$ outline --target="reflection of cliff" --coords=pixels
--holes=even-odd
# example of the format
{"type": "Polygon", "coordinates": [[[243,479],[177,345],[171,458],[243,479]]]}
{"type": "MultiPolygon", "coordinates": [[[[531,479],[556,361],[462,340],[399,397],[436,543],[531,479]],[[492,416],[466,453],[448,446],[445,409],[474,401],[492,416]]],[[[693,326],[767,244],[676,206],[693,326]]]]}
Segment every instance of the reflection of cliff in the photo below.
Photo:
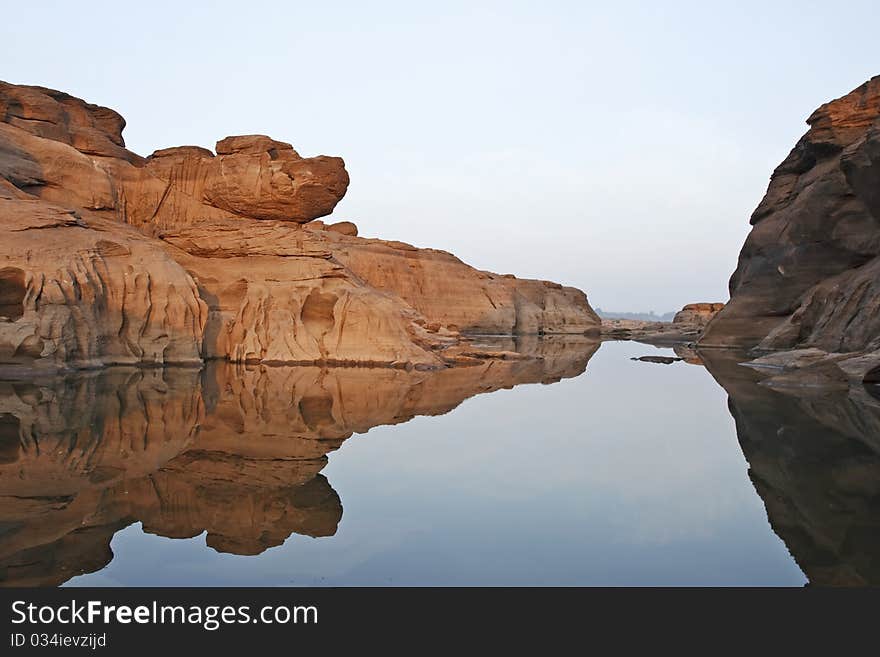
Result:
{"type": "Polygon", "coordinates": [[[470,396],[524,383],[549,383],[582,373],[599,343],[577,338],[523,339],[491,345],[531,356],[524,359],[487,360],[476,365],[432,371],[370,368],[268,367],[212,363],[203,370],[187,369],[111,370],[61,381],[0,384],[0,585],[57,585],[78,574],[99,570],[111,560],[110,540],[116,531],[139,520],[147,532],[177,539],[207,533],[207,544],[220,552],[254,555],[283,542],[293,533],[315,536],[333,536],[342,513],[340,499],[321,473],[328,455],[350,436],[378,425],[402,423],[416,416],[447,413],[470,396]]]}
{"type": "Polygon", "coordinates": [[[729,394],[729,406],[736,423],[739,442],[750,467],[750,476],[765,505],[771,526],[782,539],[811,583],[819,585],[880,585],[880,402],[860,386],[845,391],[814,388],[772,388],[758,383],[762,377],[760,373],[736,363],[748,358],[714,350],[701,350],[700,354],[710,372],[729,394]]]}

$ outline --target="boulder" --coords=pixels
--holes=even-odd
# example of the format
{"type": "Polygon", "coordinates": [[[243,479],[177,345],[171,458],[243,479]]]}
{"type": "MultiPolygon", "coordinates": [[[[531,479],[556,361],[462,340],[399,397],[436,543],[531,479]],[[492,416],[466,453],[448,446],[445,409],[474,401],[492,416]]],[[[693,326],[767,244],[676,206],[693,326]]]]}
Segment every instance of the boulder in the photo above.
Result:
{"type": "Polygon", "coordinates": [[[288,144],[260,135],[226,137],[216,143],[216,157],[209,152],[191,147],[159,150],[147,159],[146,169],[170,186],[182,191],[199,202],[242,217],[303,223],[330,214],[348,189],[349,177],[341,158],[323,156],[303,158],[288,144]]]}
{"type": "Polygon", "coordinates": [[[724,303],[692,303],[684,306],[673,318],[673,324],[681,324],[705,327],[712,318],[724,307],[724,303]]]}
{"type": "Polygon", "coordinates": [[[326,230],[339,233],[343,235],[352,236],[358,236],[358,228],[353,222],[347,221],[340,221],[326,226],[326,230]]]}

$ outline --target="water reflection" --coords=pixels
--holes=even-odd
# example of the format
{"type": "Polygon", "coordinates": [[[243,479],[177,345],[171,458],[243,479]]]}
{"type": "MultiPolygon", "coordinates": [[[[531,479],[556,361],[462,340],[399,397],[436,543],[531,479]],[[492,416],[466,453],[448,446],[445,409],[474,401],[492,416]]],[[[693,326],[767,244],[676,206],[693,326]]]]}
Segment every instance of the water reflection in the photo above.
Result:
{"type": "Polygon", "coordinates": [[[699,353],[705,366],[729,395],[729,409],[735,421],[738,440],[749,465],[749,475],[766,508],[770,524],[784,542],[810,582],[819,585],[880,585],[880,402],[867,387],[855,386],[848,390],[831,390],[807,387],[773,388],[759,384],[765,374],[736,364],[745,359],[742,355],[708,350],[699,353]]]}
{"type": "Polygon", "coordinates": [[[188,538],[207,532],[207,544],[218,551],[252,556],[284,542],[292,533],[314,536],[333,536],[342,515],[341,500],[321,472],[328,455],[352,435],[379,425],[405,422],[416,416],[445,414],[470,396],[527,383],[549,383],[581,374],[599,345],[586,339],[526,339],[494,341],[493,346],[530,356],[522,360],[487,361],[478,365],[432,372],[358,368],[246,367],[214,362],[202,371],[182,369],[112,370],[68,378],[24,383],[0,382],[0,585],[57,586],[74,576],[102,569],[113,557],[109,541],[118,530],[140,520],[146,532],[172,538],[188,538]]]}
{"type": "MultiPolygon", "coordinates": [[[[529,356],[434,372],[410,372],[393,369],[244,367],[215,362],[204,369],[109,370],[54,381],[0,382],[0,584],[49,586],[104,568],[113,558],[109,542],[119,530],[139,521],[145,532],[173,539],[205,535],[208,546],[221,553],[257,555],[297,534],[315,537],[335,535],[343,513],[340,497],[322,474],[328,455],[354,434],[424,416],[446,414],[471,396],[528,383],[551,383],[581,375],[600,345],[584,339],[486,339],[485,345],[529,356]]],[[[692,478],[682,484],[681,494],[692,500],[703,480],[694,473],[720,467],[710,461],[726,447],[676,438],[706,428],[688,426],[701,402],[693,396],[706,387],[702,366],[724,387],[750,478],[765,507],[769,522],[811,583],[822,585],[880,585],[880,402],[874,389],[772,388],[761,384],[762,373],[740,366],[743,354],[678,348],[675,355],[684,360],[665,367],[630,362],[644,347],[605,346],[614,359],[579,381],[599,377],[598,385],[554,395],[554,408],[523,410],[527,416],[553,417],[579,440],[576,444],[544,427],[510,448],[534,447],[534,468],[549,467],[559,481],[557,495],[536,503],[566,508],[570,523],[586,525],[568,533],[572,552],[594,550],[593,560],[607,559],[605,580],[585,571],[571,582],[630,582],[627,568],[646,567],[644,554],[622,550],[622,524],[664,522],[651,504],[634,493],[641,486],[669,499],[668,507],[684,510],[663,477],[631,479],[641,466],[657,470],[688,464],[688,450],[694,453],[692,478]],[[650,417],[645,393],[656,395],[661,406],[680,402],[684,413],[671,408],[662,428],[663,446],[653,438],[659,416],[650,417]],[[645,410],[643,418],[622,418],[616,407],[645,410]],[[600,412],[614,424],[590,424],[600,412]],[[627,433],[643,429],[644,441],[627,433]],[[566,454],[567,468],[554,460],[566,454]]],[[[707,538],[696,530],[692,540],[661,556],[662,542],[655,547],[656,568],[670,575],[676,549],[683,555],[707,538]]],[[[489,491],[517,477],[498,478],[493,469],[513,466],[489,457],[482,464],[489,491]]],[[[733,553],[740,548],[720,533],[716,542],[698,548],[716,556],[726,543],[733,553]]],[[[702,496],[730,485],[710,475],[702,496]]],[[[720,408],[706,426],[724,431],[720,408]]],[[[524,542],[525,562],[540,560],[524,542]]],[[[437,468],[456,467],[454,453],[437,468]]],[[[467,494],[454,508],[467,512],[467,494]]],[[[381,534],[383,526],[373,526],[369,535],[381,534]]],[[[494,532],[484,514],[479,523],[494,532]]]]}

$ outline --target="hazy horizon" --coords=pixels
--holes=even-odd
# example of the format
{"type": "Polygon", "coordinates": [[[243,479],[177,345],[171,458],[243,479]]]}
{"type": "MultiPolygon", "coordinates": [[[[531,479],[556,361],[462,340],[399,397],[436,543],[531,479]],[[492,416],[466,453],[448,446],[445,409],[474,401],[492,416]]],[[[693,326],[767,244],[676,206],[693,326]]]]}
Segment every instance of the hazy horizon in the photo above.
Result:
{"type": "Polygon", "coordinates": [[[194,144],[210,148],[226,135],[260,133],[291,143],[303,155],[327,154],[343,156],[353,183],[329,220],[354,220],[362,234],[447,250],[480,269],[553,280],[585,290],[592,304],[612,312],[669,312],[689,302],[727,300],[727,281],[749,228],[748,217],[765,192],[770,173],[807,129],[804,120],[819,104],[843,95],[878,72],[875,29],[880,10],[873,2],[851,2],[845,24],[824,4],[801,2],[744,2],[733,8],[678,1],[651,8],[633,3],[451,3],[442,8],[401,3],[274,6],[270,3],[212,3],[201,8],[161,2],[133,7],[106,2],[44,3],[7,16],[0,28],[1,80],[52,87],[119,111],[129,123],[124,133],[128,148],[144,155],[163,147],[194,144]]]}

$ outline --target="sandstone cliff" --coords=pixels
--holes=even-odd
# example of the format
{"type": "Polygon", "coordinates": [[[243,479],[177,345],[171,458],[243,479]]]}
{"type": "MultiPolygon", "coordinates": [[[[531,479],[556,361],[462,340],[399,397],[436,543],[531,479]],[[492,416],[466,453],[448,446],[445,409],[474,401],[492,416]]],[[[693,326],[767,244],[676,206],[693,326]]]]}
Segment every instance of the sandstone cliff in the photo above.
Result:
{"type": "Polygon", "coordinates": [[[810,128],[773,174],[766,195],[751,217],[752,229],[741,252],[738,265],[730,281],[731,300],[709,325],[700,343],[704,346],[756,347],[760,350],[816,349],[830,355],[823,366],[863,376],[871,370],[869,357],[847,363],[850,354],[876,354],[875,361],[880,362],[880,243],[880,77],[875,77],[844,97],[821,106],[807,120],[810,128]]]}
{"type": "Polygon", "coordinates": [[[341,158],[301,156],[289,144],[258,135],[228,137],[217,142],[214,152],[193,145],[162,149],[145,158],[127,150],[121,133],[126,123],[118,113],[53,90],[0,83],[0,214],[8,232],[0,251],[0,368],[93,367],[110,364],[194,363],[208,358],[285,363],[323,363],[436,367],[460,361],[461,333],[529,334],[598,332],[599,322],[581,291],[542,281],[530,281],[478,271],[445,252],[412,247],[402,242],[358,238],[356,225],[346,221],[330,225],[312,220],[330,214],[350,182],[341,158]]]}

